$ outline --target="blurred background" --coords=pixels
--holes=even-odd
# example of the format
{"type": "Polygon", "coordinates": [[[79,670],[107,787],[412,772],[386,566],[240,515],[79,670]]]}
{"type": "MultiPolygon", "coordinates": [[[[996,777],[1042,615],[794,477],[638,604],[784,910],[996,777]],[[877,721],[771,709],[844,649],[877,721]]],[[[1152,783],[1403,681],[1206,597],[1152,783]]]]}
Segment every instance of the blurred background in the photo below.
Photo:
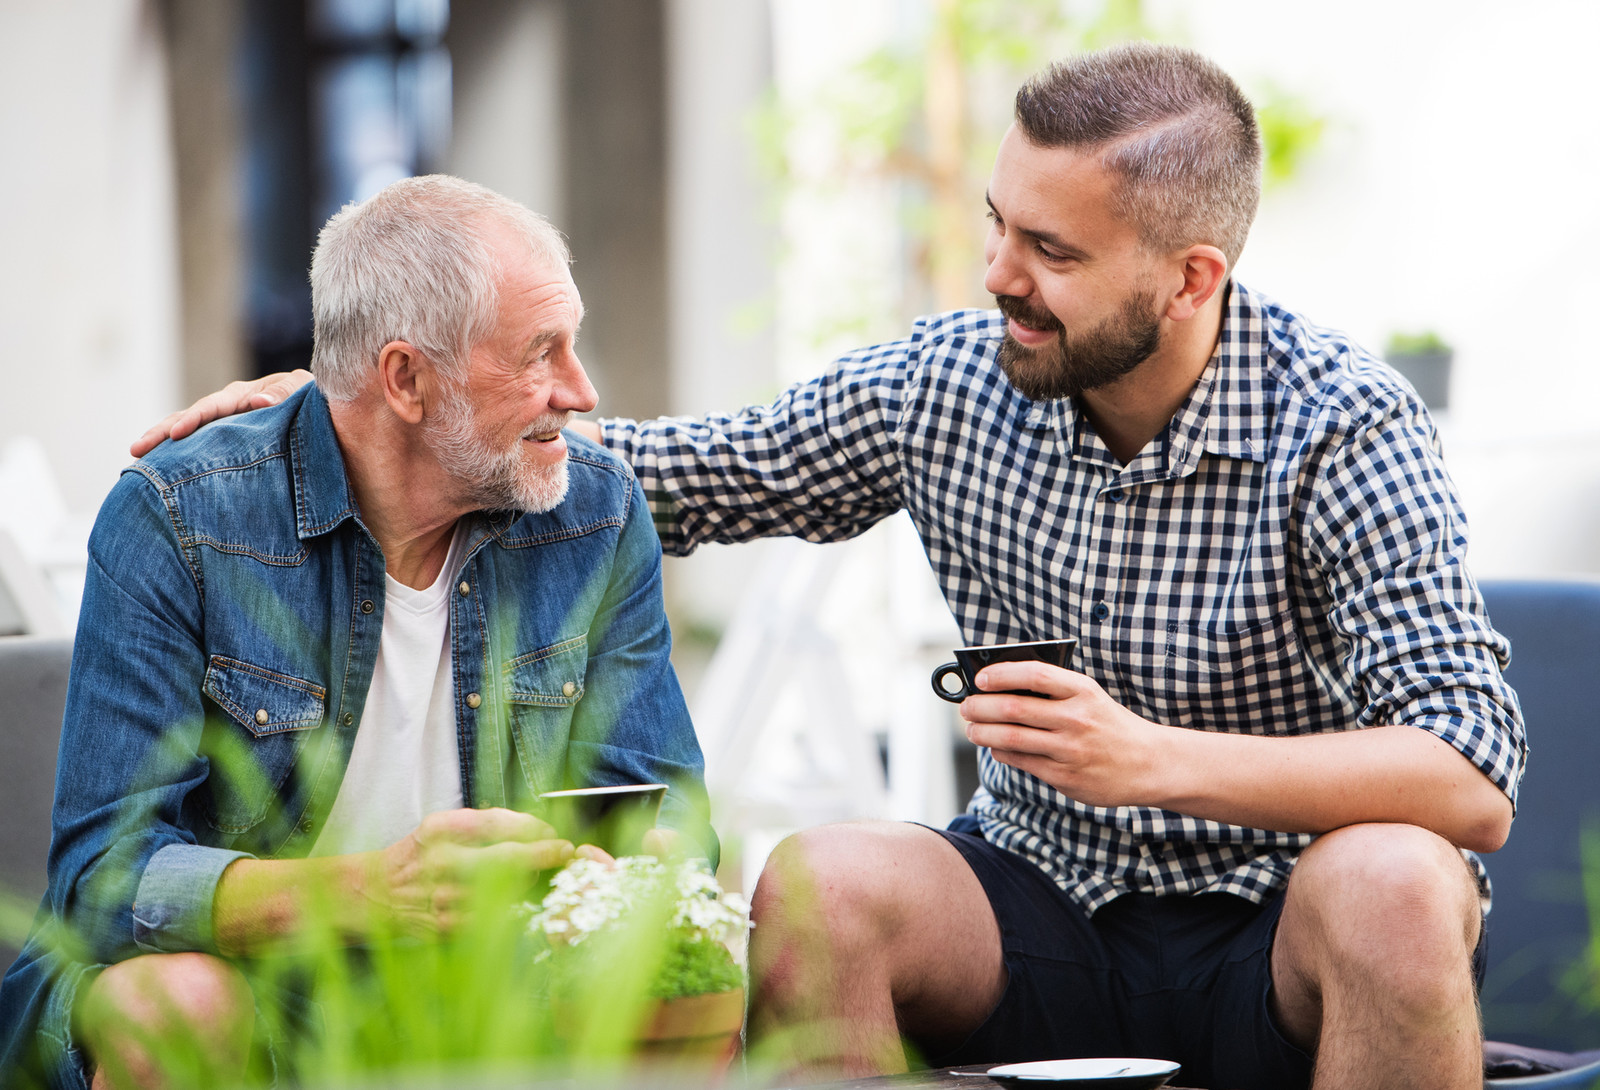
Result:
{"type": "MultiPolygon", "coordinates": [[[[1343,328],[1407,368],[1434,408],[1475,535],[1471,557],[1479,576],[1600,572],[1600,353],[1591,339],[1600,223],[1593,194],[1600,153],[1587,95],[1600,11],[1590,0],[1351,0],[1335,6],[1208,0],[0,0],[0,369],[0,631],[72,631],[87,528],[140,431],[171,410],[235,378],[306,363],[310,347],[308,260],[318,226],[337,208],[407,174],[446,170],[486,184],[550,216],[570,237],[588,313],[581,348],[608,416],[706,412],[766,400],[843,349],[902,334],[914,314],[989,301],[982,291],[983,186],[1018,81],[1056,55],[1135,36],[1193,44],[1230,70],[1260,107],[1269,145],[1268,189],[1238,276],[1322,324],[1343,328]]],[[[666,561],[669,607],[734,869],[750,877],[777,836],[815,822],[862,815],[942,822],[964,805],[975,771],[953,713],[927,691],[927,674],[958,640],[907,522],[893,520],[845,546],[767,542],[666,561]]]]}

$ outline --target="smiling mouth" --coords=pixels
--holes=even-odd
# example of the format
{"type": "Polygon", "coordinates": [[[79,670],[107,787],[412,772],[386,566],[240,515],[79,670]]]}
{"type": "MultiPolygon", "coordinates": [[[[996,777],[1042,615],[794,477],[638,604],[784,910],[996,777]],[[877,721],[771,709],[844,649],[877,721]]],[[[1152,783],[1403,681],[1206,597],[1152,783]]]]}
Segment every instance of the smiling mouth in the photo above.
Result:
{"type": "Polygon", "coordinates": [[[543,442],[550,442],[560,437],[560,431],[554,431],[545,433],[532,433],[523,437],[526,441],[543,442]]]}

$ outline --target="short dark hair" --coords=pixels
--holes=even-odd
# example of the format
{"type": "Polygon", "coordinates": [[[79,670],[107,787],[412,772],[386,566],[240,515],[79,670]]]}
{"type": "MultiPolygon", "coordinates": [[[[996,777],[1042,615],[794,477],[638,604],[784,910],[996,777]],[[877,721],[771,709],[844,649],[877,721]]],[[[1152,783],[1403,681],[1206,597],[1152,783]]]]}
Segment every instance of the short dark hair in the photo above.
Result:
{"type": "Polygon", "coordinates": [[[1262,152],[1260,135],[1251,104],[1224,70],[1191,49],[1141,42],[1088,53],[1055,64],[1028,80],[1016,94],[1015,123],[1029,142],[1041,147],[1100,149],[1102,165],[1117,179],[1117,212],[1136,227],[1145,246],[1163,252],[1201,243],[1215,245],[1225,253],[1230,269],[1238,260],[1259,202],[1262,152]]]}

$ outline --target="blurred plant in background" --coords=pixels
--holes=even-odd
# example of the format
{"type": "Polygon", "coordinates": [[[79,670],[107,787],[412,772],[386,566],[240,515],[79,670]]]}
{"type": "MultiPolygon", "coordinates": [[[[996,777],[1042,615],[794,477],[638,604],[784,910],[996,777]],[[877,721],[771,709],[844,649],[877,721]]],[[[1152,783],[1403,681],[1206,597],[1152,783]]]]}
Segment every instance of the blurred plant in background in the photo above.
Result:
{"type": "Polygon", "coordinates": [[[1589,938],[1583,959],[1571,967],[1562,982],[1563,990],[1576,997],[1583,1007],[1594,1012],[1600,1012],[1600,823],[1591,822],[1584,828],[1581,839],[1583,899],[1587,908],[1589,927],[1589,938]]]}
{"type": "MultiPolygon", "coordinates": [[[[1185,34],[1180,26],[1157,27],[1148,19],[1143,0],[929,0],[920,31],[870,53],[831,78],[821,93],[803,101],[786,101],[775,90],[754,123],[757,147],[780,202],[802,191],[824,195],[846,191],[870,179],[897,182],[901,225],[906,249],[898,315],[837,316],[817,339],[846,326],[872,336],[883,320],[896,331],[917,314],[990,303],[981,286],[984,234],[983,199],[995,147],[1009,122],[1015,90],[1028,75],[1071,53],[1137,39],[1183,42],[1185,34]]],[[[1265,147],[1264,179],[1268,188],[1282,185],[1298,174],[1321,140],[1327,122],[1307,100],[1270,82],[1253,87],[1241,78],[1256,107],[1265,147]]]]}

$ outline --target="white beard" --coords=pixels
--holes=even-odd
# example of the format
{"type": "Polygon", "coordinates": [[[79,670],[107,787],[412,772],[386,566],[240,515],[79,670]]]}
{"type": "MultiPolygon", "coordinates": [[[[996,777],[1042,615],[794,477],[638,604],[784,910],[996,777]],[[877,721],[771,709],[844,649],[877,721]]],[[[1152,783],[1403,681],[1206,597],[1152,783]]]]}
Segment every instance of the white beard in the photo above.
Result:
{"type": "MultiPolygon", "coordinates": [[[[520,436],[510,449],[496,450],[480,431],[472,403],[458,384],[445,382],[437,414],[431,422],[424,422],[424,437],[440,465],[461,488],[465,499],[474,509],[508,509],[536,513],[552,510],[564,500],[569,486],[568,460],[564,457],[557,465],[542,465],[526,461],[520,436]]],[[[548,414],[534,421],[526,434],[543,434],[557,430],[566,423],[568,414],[548,414]]]]}

